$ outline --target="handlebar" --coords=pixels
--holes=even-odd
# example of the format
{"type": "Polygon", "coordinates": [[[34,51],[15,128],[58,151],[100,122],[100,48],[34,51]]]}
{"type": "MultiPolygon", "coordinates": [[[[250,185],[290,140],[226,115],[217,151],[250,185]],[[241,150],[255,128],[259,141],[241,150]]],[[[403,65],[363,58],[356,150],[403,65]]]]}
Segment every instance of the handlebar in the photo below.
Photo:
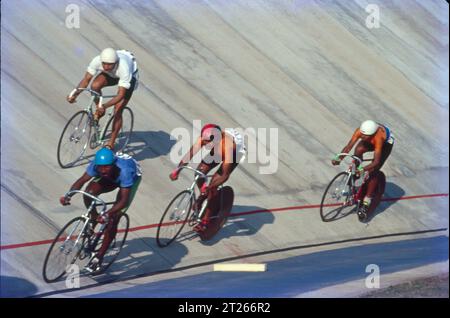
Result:
{"type": "Polygon", "coordinates": [[[96,202],[100,202],[98,203],[103,206],[102,209],[102,215],[105,210],[106,212],[106,207],[107,203],[103,200],[99,198],[94,196],[91,194],[81,190],[71,190],[65,194],[65,197],[68,197],[73,195],[71,194],[80,193],[96,201],[96,202]]]}
{"type": "Polygon", "coordinates": [[[85,91],[89,92],[92,96],[99,97],[100,99],[99,104],[102,105],[103,99],[104,98],[113,98],[117,96],[118,95],[103,95],[89,88],[74,88],[69,95],[69,97],[73,97],[74,94],[78,91],[85,91]]]}
{"type": "Polygon", "coordinates": [[[348,153],[339,153],[335,156],[342,157],[340,156],[345,156],[350,157],[358,162],[358,166],[361,165],[362,161],[361,159],[355,156],[348,153]]]}
{"type": "Polygon", "coordinates": [[[193,171],[197,174],[202,178],[206,179],[206,180],[211,177],[213,176],[211,175],[207,175],[200,171],[189,166],[183,166],[179,168],[179,170],[186,169],[193,171]]]}

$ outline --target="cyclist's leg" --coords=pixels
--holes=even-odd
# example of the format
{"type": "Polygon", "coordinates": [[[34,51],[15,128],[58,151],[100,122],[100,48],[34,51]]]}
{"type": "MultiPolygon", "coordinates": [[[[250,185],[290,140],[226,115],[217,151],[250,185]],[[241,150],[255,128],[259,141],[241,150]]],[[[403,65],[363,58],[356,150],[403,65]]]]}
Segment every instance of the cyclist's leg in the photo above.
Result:
{"type": "Polygon", "coordinates": [[[381,160],[379,167],[370,173],[369,177],[367,181],[367,192],[366,197],[370,200],[374,197],[376,190],[377,192],[378,181],[381,176],[379,175],[381,174],[380,170],[383,165],[389,156],[392,150],[393,146],[392,144],[387,143],[383,146],[381,160]]]}
{"type": "MultiPolygon", "coordinates": [[[[131,190],[130,197],[128,201],[128,203],[126,207],[121,210],[122,213],[126,213],[126,212],[130,206],[132,202],[133,201],[139,186],[142,179],[142,175],[141,177],[140,175],[134,183],[131,190]]],[[[119,191],[119,195],[120,197],[120,193],[119,191]]]]}
{"type": "MultiPolygon", "coordinates": [[[[95,77],[91,84],[91,89],[101,94],[101,91],[103,87],[117,85],[119,79],[115,79],[111,77],[107,74],[103,72],[100,73],[100,74],[95,77]]],[[[96,99],[95,102],[98,107],[98,99],[96,99]]]]}
{"type": "Polygon", "coordinates": [[[393,144],[389,143],[385,143],[382,150],[381,162],[380,163],[379,169],[381,169],[387,159],[390,155],[393,148],[393,144]]]}
{"type": "Polygon", "coordinates": [[[364,153],[374,151],[374,149],[373,145],[367,142],[365,142],[361,140],[357,145],[355,148],[354,155],[362,160],[363,160],[363,157],[364,153]]]}
{"type": "Polygon", "coordinates": [[[115,107],[113,123],[111,137],[106,146],[112,149],[113,149],[115,142],[116,139],[122,126],[122,114],[123,110],[130,100],[136,83],[136,78],[135,80],[134,76],[130,84],[130,87],[126,92],[123,100],[118,103],[113,107],[115,107]]]}
{"type": "MultiPolygon", "coordinates": [[[[140,175],[133,185],[131,189],[130,198],[129,198],[127,206],[118,213],[115,213],[112,218],[108,223],[106,228],[103,242],[97,255],[97,256],[101,261],[108,248],[114,238],[115,238],[121,213],[125,213],[128,209],[132,202],[134,198],[141,181],[142,177],[140,175]]],[[[117,196],[116,201],[120,201],[120,190],[117,196]]]]}
{"type": "MultiPolygon", "coordinates": [[[[197,170],[201,171],[202,173],[207,174],[214,168],[219,164],[213,161],[209,163],[203,161],[197,166],[197,170]]],[[[206,195],[200,195],[194,203],[194,210],[196,210],[200,209],[204,201],[207,197],[206,195]]],[[[205,179],[201,178],[199,179],[198,179],[196,184],[199,190],[201,190],[201,188],[205,182],[205,179]]],[[[208,220],[208,219],[205,215],[209,213],[207,208],[203,217],[204,223],[206,224],[208,220]]],[[[197,226],[196,230],[201,230],[201,228],[197,226]]]]}
{"type": "MultiPolygon", "coordinates": [[[[203,161],[195,168],[205,174],[208,174],[209,172],[210,171],[218,165],[218,163],[214,162],[208,163],[204,161],[203,161]]],[[[199,191],[205,182],[205,179],[201,178],[200,177],[197,181],[197,186],[199,189],[199,191]]]]}
{"type": "MultiPolygon", "coordinates": [[[[208,200],[211,200],[217,193],[217,188],[213,188],[215,189],[210,189],[208,193],[208,200]]],[[[234,162],[231,164],[230,173],[231,174],[235,169],[238,165],[239,164],[235,159],[237,158],[234,158],[234,162]]],[[[211,210],[207,209],[203,217],[204,220],[209,220],[210,216],[210,215],[212,212],[211,210]]],[[[223,162],[216,173],[217,175],[222,176],[223,172],[223,162]]]]}

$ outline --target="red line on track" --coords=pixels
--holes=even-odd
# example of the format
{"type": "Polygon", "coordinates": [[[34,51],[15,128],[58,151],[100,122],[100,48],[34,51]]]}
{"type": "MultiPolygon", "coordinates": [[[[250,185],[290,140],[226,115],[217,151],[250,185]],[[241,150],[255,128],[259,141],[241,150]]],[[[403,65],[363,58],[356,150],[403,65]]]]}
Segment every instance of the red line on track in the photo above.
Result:
{"type": "MultiPolygon", "coordinates": [[[[304,205],[302,206],[297,206],[280,208],[268,209],[264,209],[249,211],[235,213],[231,213],[229,217],[234,217],[253,214],[262,213],[269,213],[286,211],[293,210],[298,210],[318,208],[321,206],[319,205],[304,205]]],[[[0,250],[16,249],[18,248],[49,244],[53,243],[53,239],[49,239],[51,240],[47,240],[32,242],[15,244],[5,245],[1,245],[0,250]]],[[[423,195],[407,196],[395,198],[384,198],[380,201],[391,201],[408,200],[426,198],[443,197],[447,197],[450,195],[447,193],[442,193],[438,194],[431,194],[423,195]]],[[[159,224],[151,224],[149,225],[142,226],[131,228],[130,227],[129,232],[133,232],[152,228],[156,228],[159,224]]],[[[339,204],[330,204],[326,206],[339,206],[339,204]]]]}

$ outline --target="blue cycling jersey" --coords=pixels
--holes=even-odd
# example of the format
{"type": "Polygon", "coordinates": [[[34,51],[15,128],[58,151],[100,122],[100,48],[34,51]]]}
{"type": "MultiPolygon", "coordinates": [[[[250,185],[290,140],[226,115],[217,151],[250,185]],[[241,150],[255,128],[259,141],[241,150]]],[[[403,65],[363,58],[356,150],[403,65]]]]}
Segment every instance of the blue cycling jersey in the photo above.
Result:
{"type": "MultiPolygon", "coordinates": [[[[135,160],[130,156],[116,156],[116,160],[114,164],[120,169],[120,173],[118,178],[113,182],[117,184],[122,188],[126,188],[131,187],[138,178],[140,174],[138,166],[135,160]]],[[[99,173],[96,171],[94,161],[92,161],[87,168],[86,172],[89,176],[94,177],[100,177],[99,173]]]]}

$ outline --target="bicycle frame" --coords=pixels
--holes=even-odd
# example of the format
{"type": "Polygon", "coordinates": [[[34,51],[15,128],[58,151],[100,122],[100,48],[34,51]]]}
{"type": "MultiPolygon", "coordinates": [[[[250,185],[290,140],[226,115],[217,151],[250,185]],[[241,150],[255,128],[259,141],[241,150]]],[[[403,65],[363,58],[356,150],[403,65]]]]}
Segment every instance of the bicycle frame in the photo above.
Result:
{"type": "MultiPolygon", "coordinates": [[[[95,99],[98,98],[99,100],[99,105],[103,105],[103,98],[113,98],[117,96],[118,95],[104,95],[104,96],[97,92],[89,88],[75,88],[69,95],[69,97],[71,97],[78,91],[86,91],[90,93],[91,97],[90,101],[88,105],[84,110],[88,112],[89,120],[90,118],[90,123],[93,123],[95,121],[93,120],[94,116],[93,105],[95,105],[95,99]]],[[[96,135],[96,140],[98,144],[100,144],[104,141],[100,140],[100,139],[103,135],[106,129],[106,125],[103,127],[101,131],[100,131],[98,126],[94,124],[91,124],[91,126],[94,127],[94,132],[96,135]]],[[[111,107],[110,110],[107,114],[108,118],[112,116],[114,111],[111,107]]]]}
{"type": "MultiPolygon", "coordinates": [[[[191,197],[193,197],[194,202],[195,202],[197,198],[195,193],[195,189],[197,181],[201,178],[205,179],[206,183],[208,179],[212,177],[212,175],[207,175],[200,171],[191,167],[187,166],[182,166],[179,170],[186,169],[196,172],[196,175],[190,187],[186,189],[191,193],[191,197]]],[[[196,219],[197,222],[201,219],[203,215],[209,199],[205,199],[203,206],[202,204],[202,209],[199,211],[194,211],[192,217],[196,219]]]]}
{"type": "MultiPolygon", "coordinates": [[[[373,159],[368,159],[362,160],[356,156],[346,153],[340,153],[336,156],[343,157],[349,157],[353,159],[352,163],[351,163],[346,172],[347,172],[347,177],[344,184],[348,184],[349,185],[351,190],[352,190],[351,196],[350,196],[352,200],[351,202],[347,202],[348,205],[352,205],[357,201],[356,197],[357,195],[355,178],[357,169],[357,167],[361,165],[363,161],[370,161],[373,159]]],[[[360,177],[362,177],[362,179],[364,179],[364,175],[360,177]]]]}
{"type": "MultiPolygon", "coordinates": [[[[84,223],[81,231],[76,240],[73,246],[77,246],[80,240],[83,233],[85,233],[87,227],[89,223],[89,215],[92,210],[94,207],[100,205],[95,202],[98,202],[103,206],[100,215],[103,215],[106,211],[106,207],[109,203],[104,202],[103,200],[88,193],[84,191],[78,190],[73,190],[68,192],[64,195],[67,197],[77,193],[80,193],[84,195],[93,199],[85,214],[82,214],[81,217],[84,218],[84,223]]],[[[69,234],[61,247],[64,247],[64,244],[72,237],[73,233],[76,229],[78,226],[74,228],[73,229],[69,234]]],[[[101,233],[106,225],[106,223],[101,225],[103,226],[99,229],[101,233]]]]}

